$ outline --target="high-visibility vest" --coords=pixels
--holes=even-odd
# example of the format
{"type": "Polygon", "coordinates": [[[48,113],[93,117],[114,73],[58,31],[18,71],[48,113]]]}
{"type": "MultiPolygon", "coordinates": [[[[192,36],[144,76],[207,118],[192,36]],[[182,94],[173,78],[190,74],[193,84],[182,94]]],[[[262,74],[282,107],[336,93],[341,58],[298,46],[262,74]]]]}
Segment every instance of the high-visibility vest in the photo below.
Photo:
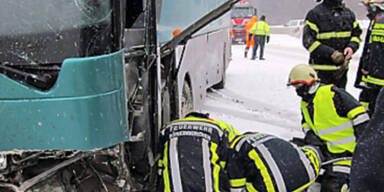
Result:
{"type": "Polygon", "coordinates": [[[253,26],[250,31],[253,35],[261,35],[268,36],[270,35],[269,26],[265,21],[257,21],[253,26]]]}
{"type": "Polygon", "coordinates": [[[335,93],[331,91],[332,85],[325,85],[319,87],[313,100],[314,109],[313,122],[307,109],[308,103],[302,100],[301,107],[306,122],[312,129],[326,144],[329,151],[333,153],[342,153],[348,151],[353,153],[356,144],[353,127],[352,120],[348,118],[339,116],[336,111],[333,99],[335,93]]]}

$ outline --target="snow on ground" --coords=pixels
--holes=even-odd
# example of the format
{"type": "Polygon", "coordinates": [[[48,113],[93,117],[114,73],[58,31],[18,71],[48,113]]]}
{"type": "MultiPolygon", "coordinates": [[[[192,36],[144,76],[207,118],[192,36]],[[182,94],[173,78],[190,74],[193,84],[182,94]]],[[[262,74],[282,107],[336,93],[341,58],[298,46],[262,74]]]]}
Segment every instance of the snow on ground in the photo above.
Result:
{"type": "MultiPolygon", "coordinates": [[[[232,60],[227,70],[225,88],[221,90],[211,90],[207,95],[202,111],[210,113],[212,118],[221,119],[231,124],[242,133],[248,131],[257,131],[271,134],[279,136],[288,140],[294,137],[302,137],[301,127],[300,100],[292,87],[287,87],[288,76],[291,69],[294,65],[308,62],[308,53],[302,46],[301,39],[285,35],[276,35],[272,34],[270,43],[266,45],[264,57],[267,59],[263,61],[257,60],[250,60],[251,51],[248,55],[248,58],[244,58],[244,45],[232,45],[232,60]]],[[[348,77],[347,91],[357,98],[360,90],[353,87],[354,82],[359,59],[362,47],[360,48],[351,61],[348,77]]]]}

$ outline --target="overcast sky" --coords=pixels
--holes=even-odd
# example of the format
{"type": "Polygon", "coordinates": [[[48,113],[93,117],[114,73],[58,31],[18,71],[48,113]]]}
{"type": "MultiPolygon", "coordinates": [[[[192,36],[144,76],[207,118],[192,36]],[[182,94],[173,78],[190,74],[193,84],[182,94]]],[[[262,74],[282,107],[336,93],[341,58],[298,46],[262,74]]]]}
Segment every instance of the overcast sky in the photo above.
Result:
{"type": "MultiPolygon", "coordinates": [[[[255,4],[258,9],[258,16],[262,15],[266,15],[267,21],[271,24],[282,24],[286,22],[291,19],[296,19],[305,18],[306,13],[317,4],[315,0],[254,0],[253,4],[255,4]]],[[[358,19],[366,19],[365,14],[366,14],[365,9],[362,4],[361,6],[360,0],[344,0],[347,6],[354,11],[358,19]]]]}

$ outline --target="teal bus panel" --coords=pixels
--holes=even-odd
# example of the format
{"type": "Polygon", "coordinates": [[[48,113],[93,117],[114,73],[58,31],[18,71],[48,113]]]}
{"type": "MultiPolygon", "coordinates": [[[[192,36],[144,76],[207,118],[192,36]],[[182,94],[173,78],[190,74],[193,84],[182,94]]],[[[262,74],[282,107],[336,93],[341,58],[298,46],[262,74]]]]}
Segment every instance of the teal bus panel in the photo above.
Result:
{"type": "Polygon", "coordinates": [[[125,93],[123,52],[119,51],[113,54],[83,58],[69,58],[64,61],[57,80],[53,88],[44,92],[10,79],[4,75],[0,74],[0,84],[3,90],[0,94],[0,130],[2,137],[0,141],[0,151],[21,150],[90,150],[109,147],[128,140],[128,132],[126,101],[125,93]]]}

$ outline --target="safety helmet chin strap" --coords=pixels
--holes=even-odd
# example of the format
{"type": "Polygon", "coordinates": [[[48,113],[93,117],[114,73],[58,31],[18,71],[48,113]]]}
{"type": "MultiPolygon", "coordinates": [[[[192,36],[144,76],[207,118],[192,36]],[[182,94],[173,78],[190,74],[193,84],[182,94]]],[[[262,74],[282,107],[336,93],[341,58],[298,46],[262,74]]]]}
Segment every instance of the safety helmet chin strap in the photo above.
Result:
{"type": "Polygon", "coordinates": [[[320,81],[318,80],[317,80],[314,82],[313,83],[310,87],[308,91],[308,94],[312,95],[313,94],[316,92],[320,85],[320,81]]]}

